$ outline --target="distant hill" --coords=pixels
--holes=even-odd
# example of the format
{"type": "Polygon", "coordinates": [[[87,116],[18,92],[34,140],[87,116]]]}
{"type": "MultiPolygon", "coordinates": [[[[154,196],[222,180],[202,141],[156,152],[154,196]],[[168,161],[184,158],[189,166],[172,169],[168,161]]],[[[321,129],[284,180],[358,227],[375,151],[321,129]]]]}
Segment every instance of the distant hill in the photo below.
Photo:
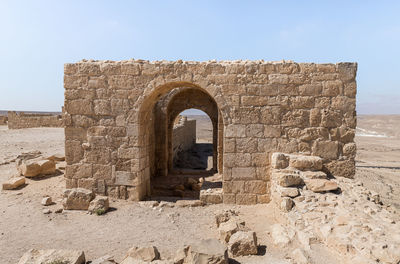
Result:
{"type": "MultiPolygon", "coordinates": [[[[18,113],[23,112],[29,114],[46,114],[59,115],[63,112],[53,112],[37,111],[15,111],[18,113]]],[[[0,115],[3,116],[7,116],[8,111],[13,111],[11,110],[0,110],[0,115]]]]}

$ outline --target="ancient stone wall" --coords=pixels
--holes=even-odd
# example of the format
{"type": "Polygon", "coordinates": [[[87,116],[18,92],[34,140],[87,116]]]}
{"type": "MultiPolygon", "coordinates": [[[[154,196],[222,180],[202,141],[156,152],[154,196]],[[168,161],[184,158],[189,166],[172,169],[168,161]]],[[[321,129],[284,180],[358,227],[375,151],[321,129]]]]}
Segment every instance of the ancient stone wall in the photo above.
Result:
{"type": "Polygon", "coordinates": [[[11,129],[32,128],[35,127],[62,127],[63,123],[61,115],[41,114],[27,114],[22,112],[18,113],[14,111],[8,111],[8,128],[11,129]]]}
{"type": "Polygon", "coordinates": [[[175,159],[180,152],[186,151],[193,147],[196,141],[196,120],[189,120],[188,121],[186,117],[180,117],[179,121],[173,128],[172,148],[173,150],[173,158],[175,159]]]}
{"type": "MultiPolygon", "coordinates": [[[[323,171],[334,176],[353,177],[355,170],[354,159],[356,151],[354,140],[356,121],[355,105],[357,64],[353,63],[321,64],[308,63],[249,61],[234,61],[182,62],[130,60],[117,62],[107,61],[84,61],[64,65],[66,158],[67,162],[66,177],[67,187],[85,187],[99,193],[126,199],[140,200],[151,193],[151,180],[168,175],[168,168],[161,164],[171,158],[169,137],[155,137],[160,130],[168,132],[170,112],[167,106],[164,117],[157,114],[157,103],[174,93],[177,98],[186,88],[208,97],[209,104],[217,107],[214,121],[210,114],[216,132],[218,163],[218,172],[223,174],[223,202],[242,204],[265,203],[270,201],[270,157],[272,152],[320,156],[323,160],[323,171]],[[165,147],[160,148],[156,141],[162,141],[165,147]],[[160,173],[159,166],[165,173],[160,173]]],[[[184,107],[200,103],[194,101],[184,107]]]]}
{"type": "Polygon", "coordinates": [[[6,116],[1,116],[0,114],[0,125],[7,125],[8,117],[6,116]]]}

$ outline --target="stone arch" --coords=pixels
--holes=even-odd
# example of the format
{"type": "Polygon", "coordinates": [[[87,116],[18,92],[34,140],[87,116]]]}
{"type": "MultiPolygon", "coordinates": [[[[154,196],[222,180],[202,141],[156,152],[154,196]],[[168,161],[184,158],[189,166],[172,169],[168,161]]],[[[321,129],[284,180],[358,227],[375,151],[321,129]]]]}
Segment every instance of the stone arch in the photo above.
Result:
{"type": "MultiPolygon", "coordinates": [[[[145,91],[146,96],[139,97],[135,103],[138,107],[138,111],[133,110],[128,113],[127,124],[127,134],[129,138],[129,142],[136,147],[138,158],[132,162],[132,172],[136,178],[136,191],[138,200],[142,199],[146,196],[151,194],[151,187],[150,182],[151,178],[157,174],[167,175],[168,173],[165,167],[156,165],[156,159],[155,155],[156,151],[155,137],[156,133],[154,123],[157,117],[156,112],[156,104],[161,100],[172,100],[174,96],[178,96],[182,91],[195,91],[205,97],[212,102],[213,107],[217,109],[213,115],[216,122],[217,141],[221,142],[217,145],[217,152],[219,152],[217,166],[222,171],[222,151],[223,129],[224,119],[229,117],[224,111],[227,107],[225,100],[220,96],[217,98],[212,97],[207,90],[191,82],[169,82],[154,88],[150,91],[145,91]],[[167,95],[176,88],[177,94],[167,95]]],[[[168,119],[160,124],[162,127],[166,125],[165,130],[168,136],[168,119]]],[[[210,111],[201,107],[205,110],[210,111]]]]}

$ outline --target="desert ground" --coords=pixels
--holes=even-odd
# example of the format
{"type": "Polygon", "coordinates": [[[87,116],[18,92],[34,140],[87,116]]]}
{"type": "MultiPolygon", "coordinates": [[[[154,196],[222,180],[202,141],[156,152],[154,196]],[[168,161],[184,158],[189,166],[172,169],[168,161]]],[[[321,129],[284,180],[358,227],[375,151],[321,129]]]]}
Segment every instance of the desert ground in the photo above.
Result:
{"type": "MultiPolygon", "coordinates": [[[[154,201],[136,202],[111,199],[110,204],[112,209],[107,214],[99,216],[80,211],[65,211],[61,213],[54,213],[61,205],[62,195],[64,187],[63,170],[59,174],[32,180],[28,179],[26,185],[17,190],[0,192],[0,263],[17,263],[20,257],[29,249],[63,248],[84,250],[88,261],[108,254],[114,256],[116,261],[121,261],[128,249],[133,246],[156,245],[163,258],[173,258],[176,250],[197,240],[209,238],[219,238],[214,216],[227,210],[234,210],[250,229],[257,233],[259,248],[259,252],[257,256],[235,258],[231,263],[294,263],[288,256],[297,246],[296,242],[283,249],[273,245],[269,227],[281,221],[280,216],[273,214],[273,204],[248,206],[228,205],[209,205],[202,207],[183,207],[173,203],[155,204],[154,201]],[[55,203],[47,208],[53,212],[45,215],[40,201],[44,195],[50,195],[55,203]]],[[[358,150],[356,179],[362,182],[368,189],[379,193],[384,204],[389,207],[393,217],[397,219],[400,206],[400,116],[359,116],[356,140],[358,150]]],[[[15,158],[23,152],[40,151],[43,157],[64,151],[64,133],[62,128],[37,128],[14,130],[8,130],[6,126],[0,126],[0,182],[4,182],[16,173],[15,158]]],[[[310,253],[311,263],[341,263],[340,255],[319,244],[313,244],[310,253]]],[[[211,124],[207,119],[197,116],[197,143],[211,142],[211,124]]]]}

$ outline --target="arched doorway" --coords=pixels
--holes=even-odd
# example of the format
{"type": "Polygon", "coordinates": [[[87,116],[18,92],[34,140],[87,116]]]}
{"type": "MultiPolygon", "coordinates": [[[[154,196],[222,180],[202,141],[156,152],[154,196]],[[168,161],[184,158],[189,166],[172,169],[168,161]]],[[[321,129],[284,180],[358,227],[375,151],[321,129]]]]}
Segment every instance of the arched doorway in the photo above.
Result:
{"type": "MultiPolygon", "coordinates": [[[[139,150],[139,159],[137,167],[132,168],[137,169],[142,192],[139,199],[148,196],[157,194],[155,188],[162,186],[165,190],[172,191],[171,194],[177,196],[174,187],[184,184],[189,178],[193,178],[200,182],[202,177],[208,176],[216,174],[221,182],[223,165],[222,166],[223,137],[223,123],[220,111],[214,99],[203,89],[191,83],[168,83],[158,88],[149,95],[141,104],[142,105],[136,119],[137,127],[135,127],[137,143],[139,150]],[[175,120],[181,112],[190,108],[195,108],[205,112],[210,118],[212,125],[212,169],[201,171],[205,174],[191,172],[190,174],[183,171],[174,170],[173,162],[174,158],[172,141],[173,133],[173,125],[175,120]]],[[[196,188],[195,193],[186,192],[179,194],[180,198],[198,198],[200,190],[196,188]]]]}

